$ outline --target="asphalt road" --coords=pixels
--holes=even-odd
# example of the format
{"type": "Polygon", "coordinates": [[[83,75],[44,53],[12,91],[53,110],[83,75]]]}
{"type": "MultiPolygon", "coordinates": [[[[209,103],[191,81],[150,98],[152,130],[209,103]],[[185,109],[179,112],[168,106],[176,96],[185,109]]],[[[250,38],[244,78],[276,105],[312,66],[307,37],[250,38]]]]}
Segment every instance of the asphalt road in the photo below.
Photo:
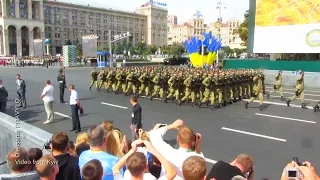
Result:
{"type": "MultiPolygon", "coordinates": [[[[311,161],[320,171],[320,155],[316,151],[320,146],[317,134],[320,127],[319,122],[320,113],[315,113],[310,109],[301,109],[299,99],[293,102],[291,107],[286,107],[286,103],[279,99],[279,95],[275,94],[270,100],[266,99],[263,111],[259,111],[258,103],[249,104],[249,109],[244,109],[244,102],[239,102],[226,108],[214,112],[207,108],[194,108],[189,105],[177,106],[173,103],[164,104],[158,101],[151,101],[141,98],[139,102],[143,108],[143,124],[146,129],[150,129],[157,123],[170,123],[179,118],[182,119],[196,131],[201,133],[203,137],[202,151],[207,159],[209,169],[215,160],[232,161],[239,153],[250,153],[254,158],[257,179],[266,178],[270,180],[279,179],[284,166],[294,157],[298,157],[302,161],[311,161]]],[[[21,112],[21,119],[26,122],[52,133],[60,131],[68,132],[71,139],[75,140],[76,134],[69,132],[71,125],[69,104],[59,104],[57,76],[58,68],[49,69],[36,67],[18,68],[10,67],[6,68],[0,67],[0,77],[10,94],[10,99],[14,99],[16,95],[15,86],[15,74],[19,73],[26,82],[27,86],[27,108],[21,112]],[[54,106],[55,114],[55,122],[45,125],[41,124],[45,121],[45,114],[42,100],[39,97],[46,79],[51,80],[56,90],[55,95],[56,102],[54,106]]],[[[90,80],[88,75],[91,69],[87,68],[74,68],[66,70],[67,84],[74,83],[81,98],[81,103],[85,110],[85,114],[80,117],[83,131],[92,125],[107,120],[113,120],[116,127],[120,128],[125,134],[130,135],[129,129],[131,109],[128,97],[103,92],[89,91],[88,87],[90,80]]],[[[311,106],[320,101],[320,90],[306,90],[305,95],[307,104],[311,106]]],[[[175,144],[176,133],[171,132],[165,137],[171,144],[175,144]]],[[[294,87],[287,87],[284,95],[288,97],[294,95],[294,87]]],[[[9,113],[13,113],[13,101],[8,102],[9,113]]],[[[66,91],[65,100],[68,101],[70,93],[66,91]]],[[[267,90],[271,90],[272,86],[267,86],[267,90]]]]}

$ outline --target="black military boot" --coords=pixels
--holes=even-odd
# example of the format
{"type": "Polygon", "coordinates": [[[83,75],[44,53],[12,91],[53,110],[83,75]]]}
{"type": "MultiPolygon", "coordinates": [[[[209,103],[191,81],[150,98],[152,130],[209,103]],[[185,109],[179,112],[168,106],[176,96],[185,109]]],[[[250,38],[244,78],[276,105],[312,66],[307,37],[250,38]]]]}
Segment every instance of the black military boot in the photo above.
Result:
{"type": "Polygon", "coordinates": [[[215,105],[211,105],[210,109],[214,111],[216,111],[215,105]]]}
{"type": "Polygon", "coordinates": [[[270,94],[268,92],[267,97],[269,100],[270,98],[270,94]]]}
{"type": "Polygon", "coordinates": [[[177,100],[176,104],[180,106],[181,106],[182,102],[180,99],[178,100],[177,100]]]}
{"type": "Polygon", "coordinates": [[[223,108],[225,107],[221,104],[223,103],[219,103],[219,108],[223,108]]]}
{"type": "Polygon", "coordinates": [[[245,108],[248,109],[249,102],[246,102],[245,104],[245,108]]]}
{"type": "Polygon", "coordinates": [[[225,107],[229,106],[227,102],[228,101],[224,101],[224,105],[225,107]]]}
{"type": "Polygon", "coordinates": [[[263,111],[263,105],[260,105],[260,111],[263,111]]]}
{"type": "Polygon", "coordinates": [[[242,100],[242,98],[239,94],[239,97],[238,98],[240,102],[242,100]]]}
{"type": "Polygon", "coordinates": [[[168,98],[164,97],[163,102],[166,103],[167,103],[167,99],[168,98]]]}
{"type": "Polygon", "coordinates": [[[197,106],[196,102],[192,102],[192,106],[194,107],[198,107],[197,106]]]}
{"type": "Polygon", "coordinates": [[[202,102],[200,100],[198,103],[198,108],[201,108],[202,104],[202,102]]]}
{"type": "Polygon", "coordinates": [[[233,101],[235,103],[237,103],[237,98],[234,98],[233,101]]]}
{"type": "Polygon", "coordinates": [[[91,91],[91,87],[89,87],[90,92],[91,91]]]}
{"type": "Polygon", "coordinates": [[[283,100],[284,102],[284,97],[283,96],[280,97],[282,102],[283,100]]]}
{"type": "Polygon", "coordinates": [[[230,99],[229,104],[234,104],[234,103],[233,99],[230,99]]]}
{"type": "Polygon", "coordinates": [[[319,110],[319,106],[317,105],[315,105],[314,108],[314,112],[318,112],[316,111],[319,110]]]}
{"type": "Polygon", "coordinates": [[[289,108],[290,104],[291,100],[287,100],[286,103],[289,108]]]}
{"type": "Polygon", "coordinates": [[[305,103],[303,103],[301,104],[301,108],[302,108],[306,109],[307,107],[305,103]]]}
{"type": "Polygon", "coordinates": [[[150,101],[153,101],[153,97],[152,94],[149,98],[150,101]]]}

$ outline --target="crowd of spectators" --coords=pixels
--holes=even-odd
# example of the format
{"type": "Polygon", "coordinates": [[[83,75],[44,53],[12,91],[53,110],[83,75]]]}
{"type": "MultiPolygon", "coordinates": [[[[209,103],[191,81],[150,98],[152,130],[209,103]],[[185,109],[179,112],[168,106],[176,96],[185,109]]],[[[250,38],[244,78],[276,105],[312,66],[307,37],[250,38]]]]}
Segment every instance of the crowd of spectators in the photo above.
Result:
{"type": "MultiPolygon", "coordinates": [[[[201,134],[193,132],[191,128],[184,124],[183,120],[178,119],[171,124],[166,125],[158,124],[150,131],[145,131],[141,129],[137,130],[138,140],[129,141],[126,136],[122,134],[120,129],[115,128],[112,121],[105,121],[101,124],[91,126],[86,133],[82,133],[78,135],[75,142],[71,141],[66,133],[62,132],[58,132],[54,134],[50,142],[51,154],[43,155],[43,151],[37,148],[25,149],[26,148],[13,149],[7,155],[7,163],[11,170],[11,174],[0,174],[0,180],[96,180],[184,180],[239,180],[247,179],[251,180],[254,178],[253,159],[249,154],[239,154],[232,163],[219,161],[212,166],[210,172],[207,173],[206,161],[201,151],[201,145],[202,139],[201,134]],[[163,140],[163,136],[170,130],[177,130],[177,139],[178,149],[171,146],[163,140]]],[[[284,168],[281,180],[289,180],[288,169],[292,170],[296,168],[300,180],[319,180],[318,176],[311,164],[308,161],[301,164],[293,161],[284,168]]]]}

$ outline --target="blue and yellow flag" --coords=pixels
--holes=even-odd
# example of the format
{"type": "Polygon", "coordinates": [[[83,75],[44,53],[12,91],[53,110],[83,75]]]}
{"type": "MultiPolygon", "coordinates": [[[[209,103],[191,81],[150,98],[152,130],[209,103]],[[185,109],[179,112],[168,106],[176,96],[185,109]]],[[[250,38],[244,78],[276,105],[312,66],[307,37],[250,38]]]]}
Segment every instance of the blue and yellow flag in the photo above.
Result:
{"type": "Polygon", "coordinates": [[[194,67],[202,67],[205,65],[203,64],[212,65],[216,59],[217,51],[222,48],[221,47],[222,43],[214,37],[212,37],[211,33],[205,33],[203,34],[204,38],[202,41],[201,39],[196,37],[192,37],[189,39],[185,41],[185,46],[189,55],[190,59],[191,62],[194,67]],[[204,46],[206,50],[205,54],[202,56],[201,52],[202,50],[202,46],[204,46]]]}

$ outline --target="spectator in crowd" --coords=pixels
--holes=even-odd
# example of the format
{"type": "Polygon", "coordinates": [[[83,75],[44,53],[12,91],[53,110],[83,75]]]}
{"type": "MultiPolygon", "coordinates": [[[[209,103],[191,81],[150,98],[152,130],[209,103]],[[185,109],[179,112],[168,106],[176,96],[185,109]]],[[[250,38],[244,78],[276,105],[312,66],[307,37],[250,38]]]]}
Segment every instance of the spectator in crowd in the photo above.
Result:
{"type": "Polygon", "coordinates": [[[122,143],[120,138],[119,131],[112,130],[107,134],[105,138],[108,143],[106,143],[106,152],[115,156],[119,158],[121,158],[124,154],[122,150],[122,143]]]}
{"type": "Polygon", "coordinates": [[[45,86],[40,97],[43,100],[45,109],[47,116],[46,121],[42,123],[45,124],[47,124],[53,121],[54,117],[53,106],[54,97],[53,99],[54,88],[51,84],[50,80],[46,80],[45,82],[45,86]]]}
{"type": "Polygon", "coordinates": [[[128,140],[126,135],[122,135],[121,130],[118,128],[113,128],[113,129],[116,133],[117,134],[116,138],[119,138],[119,140],[121,144],[121,148],[123,153],[126,154],[129,150],[130,143],[128,143],[128,140]]]}
{"type": "Polygon", "coordinates": [[[0,78],[0,112],[5,113],[6,113],[7,102],[8,94],[7,90],[6,89],[4,85],[3,87],[2,81],[0,78]]]}
{"type": "Polygon", "coordinates": [[[18,97],[20,101],[20,102],[19,106],[24,108],[25,109],[27,104],[26,101],[26,85],[25,81],[21,78],[20,74],[17,74],[16,77],[17,93],[18,97]]]}
{"type": "MultiPolygon", "coordinates": [[[[161,124],[156,125],[154,129],[149,132],[149,137],[152,144],[160,153],[163,156],[171,162],[175,166],[177,171],[177,175],[176,179],[183,179],[182,171],[182,167],[183,163],[188,157],[193,156],[199,156],[203,157],[203,154],[201,152],[201,141],[202,141],[200,133],[195,134],[191,128],[184,125],[184,122],[179,119],[169,125],[163,126],[165,127],[160,127],[161,124]],[[168,144],[163,140],[163,136],[168,130],[178,129],[177,142],[179,145],[179,149],[174,148],[168,144]]],[[[161,177],[165,172],[163,169],[161,172],[161,177]]]]}
{"type": "Polygon", "coordinates": [[[166,171],[167,173],[163,176],[158,179],[173,180],[177,173],[176,172],[175,167],[158,152],[152,145],[149,141],[142,141],[140,138],[132,143],[132,149],[122,158],[120,160],[113,168],[114,180],[131,179],[141,180],[145,179],[152,180],[157,178],[153,177],[150,173],[145,173],[148,167],[147,163],[147,159],[145,155],[144,154],[140,152],[136,152],[139,145],[144,145],[148,151],[158,158],[161,163],[166,171]],[[120,173],[121,169],[126,163],[129,173],[130,173],[128,178],[123,178],[123,177],[120,173]]]}
{"type": "Polygon", "coordinates": [[[36,165],[36,170],[39,175],[41,179],[42,180],[61,180],[57,178],[57,174],[59,173],[59,167],[57,161],[53,156],[49,155],[45,155],[40,159],[36,165]]]}
{"type": "Polygon", "coordinates": [[[30,171],[30,164],[32,163],[34,163],[29,161],[28,154],[27,150],[24,148],[19,148],[15,149],[12,149],[7,155],[7,159],[8,165],[11,170],[12,173],[10,174],[1,174],[0,176],[0,180],[16,179],[19,180],[39,180],[40,178],[38,174],[34,171],[30,171]]]}
{"type": "Polygon", "coordinates": [[[63,132],[59,132],[55,134],[54,134],[52,138],[51,145],[52,154],[54,157],[58,162],[59,168],[59,172],[57,175],[57,180],[79,180],[80,178],[80,170],[78,164],[78,158],[73,156],[68,153],[68,146],[69,138],[67,134],[63,132]]]}
{"type": "Polygon", "coordinates": [[[132,107],[131,123],[130,127],[133,141],[137,139],[137,130],[141,128],[142,128],[142,109],[139,103],[138,102],[137,98],[134,95],[131,99],[130,97],[130,103],[132,104],[133,108],[132,107]]]}
{"type": "Polygon", "coordinates": [[[183,162],[182,171],[184,179],[185,180],[205,180],[206,178],[206,164],[205,159],[199,156],[190,156],[183,162]]]}
{"type": "Polygon", "coordinates": [[[107,133],[114,129],[113,121],[109,120],[106,120],[102,122],[101,126],[103,127],[105,134],[109,134],[107,133]]]}
{"type": "Polygon", "coordinates": [[[207,180],[208,179],[216,178],[214,179],[219,180],[231,179],[236,176],[240,176],[245,177],[245,176],[248,172],[250,177],[246,178],[250,180],[253,178],[253,157],[247,154],[241,154],[237,156],[237,158],[231,163],[227,163],[223,161],[219,161],[213,165],[213,166],[207,176],[207,180]]]}
{"type": "Polygon", "coordinates": [[[290,180],[293,178],[289,178],[287,172],[288,169],[294,169],[301,173],[299,177],[300,177],[299,180],[319,180],[320,178],[318,174],[316,172],[314,168],[310,162],[302,162],[303,166],[299,166],[296,162],[292,161],[293,162],[288,163],[286,167],[284,169],[281,178],[281,180],[290,180]]]}
{"type": "MultiPolygon", "coordinates": [[[[38,148],[31,148],[29,149],[28,150],[28,157],[29,161],[33,162],[37,162],[43,155],[42,150],[38,148]]],[[[30,166],[30,170],[33,171],[35,170],[35,165],[36,165],[35,163],[31,163],[30,166]]]]}
{"type": "Polygon", "coordinates": [[[86,133],[79,133],[81,134],[77,134],[79,135],[77,136],[75,145],[76,147],[80,144],[82,143],[86,143],[89,144],[88,134],[86,133]]]}
{"type": "Polygon", "coordinates": [[[75,150],[77,154],[78,157],[80,157],[81,153],[90,149],[90,145],[87,143],[83,143],[85,142],[82,143],[77,146],[76,145],[76,150],[75,150]]]}
{"type": "Polygon", "coordinates": [[[103,175],[103,180],[113,180],[112,167],[116,164],[119,159],[115,156],[105,152],[106,146],[106,140],[104,132],[104,130],[101,125],[94,125],[89,128],[88,133],[90,148],[91,149],[83,152],[82,152],[79,158],[79,165],[81,169],[83,168],[85,164],[93,159],[99,159],[103,166],[104,176],[103,175]]]}
{"type": "Polygon", "coordinates": [[[103,169],[102,165],[100,161],[96,159],[94,159],[86,163],[82,169],[82,180],[102,180],[103,176],[103,169]]]}
{"type": "Polygon", "coordinates": [[[75,145],[73,141],[69,141],[68,144],[67,151],[70,155],[78,157],[77,156],[77,154],[75,150],[75,145]]]}

